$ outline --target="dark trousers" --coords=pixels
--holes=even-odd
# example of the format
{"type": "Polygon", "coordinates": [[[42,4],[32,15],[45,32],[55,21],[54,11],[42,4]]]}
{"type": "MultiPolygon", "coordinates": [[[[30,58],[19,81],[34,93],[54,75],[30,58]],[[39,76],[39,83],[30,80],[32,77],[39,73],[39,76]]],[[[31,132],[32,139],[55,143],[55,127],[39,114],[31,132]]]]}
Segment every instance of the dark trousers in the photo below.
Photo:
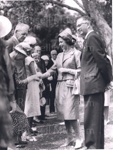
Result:
{"type": "Polygon", "coordinates": [[[41,116],[37,117],[41,120],[44,120],[45,118],[45,109],[46,105],[40,107],[41,109],[41,116]]]}
{"type": "Polygon", "coordinates": [[[0,147],[0,150],[7,150],[7,148],[0,147]]]}
{"type": "Polygon", "coordinates": [[[104,149],[104,93],[96,93],[98,94],[85,95],[84,98],[85,105],[84,120],[85,139],[85,144],[88,149],[104,149]]]}
{"type": "Polygon", "coordinates": [[[22,89],[16,89],[16,95],[15,98],[16,96],[16,101],[19,107],[24,111],[25,102],[26,94],[26,87],[22,89]]]}
{"type": "Polygon", "coordinates": [[[49,104],[50,106],[50,113],[55,112],[55,108],[54,104],[55,96],[54,91],[51,91],[50,94],[49,104]]]}

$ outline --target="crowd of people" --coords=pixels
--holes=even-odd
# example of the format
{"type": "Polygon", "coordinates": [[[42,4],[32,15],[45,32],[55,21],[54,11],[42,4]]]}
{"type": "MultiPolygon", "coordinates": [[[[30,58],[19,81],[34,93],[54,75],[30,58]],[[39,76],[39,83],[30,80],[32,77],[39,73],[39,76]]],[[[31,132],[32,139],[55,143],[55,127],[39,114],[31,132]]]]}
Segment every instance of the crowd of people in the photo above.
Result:
{"type": "Polygon", "coordinates": [[[83,140],[80,135],[79,107],[80,105],[80,95],[82,95],[84,99],[84,128],[85,138],[84,142],[87,149],[104,149],[104,115],[106,125],[109,121],[108,114],[109,109],[108,104],[104,103],[104,92],[105,94],[105,100],[109,100],[110,93],[109,91],[113,86],[111,70],[108,70],[108,64],[111,68],[110,62],[105,51],[105,47],[99,35],[93,30],[90,19],[86,17],[80,17],[77,21],[76,25],[77,33],[84,41],[82,48],[77,41],[77,36],[73,35],[71,30],[67,28],[58,34],[59,47],[63,50],[58,54],[56,50],[51,50],[50,55],[42,55],[42,50],[37,40],[36,36],[29,34],[29,25],[22,23],[17,24],[14,31],[14,35],[7,40],[2,39],[12,30],[12,25],[9,19],[3,16],[0,16],[0,51],[1,49],[0,58],[0,113],[0,150],[6,150],[11,140],[13,139],[16,146],[22,148],[29,141],[35,141],[37,140],[33,135],[37,134],[37,130],[33,130],[34,124],[46,122],[46,105],[49,104],[49,111],[51,115],[57,114],[58,119],[64,122],[67,134],[67,141],[60,147],[65,147],[74,144],[75,149],[81,148],[83,145],[83,140]],[[110,75],[106,75],[108,71],[110,75]]]}

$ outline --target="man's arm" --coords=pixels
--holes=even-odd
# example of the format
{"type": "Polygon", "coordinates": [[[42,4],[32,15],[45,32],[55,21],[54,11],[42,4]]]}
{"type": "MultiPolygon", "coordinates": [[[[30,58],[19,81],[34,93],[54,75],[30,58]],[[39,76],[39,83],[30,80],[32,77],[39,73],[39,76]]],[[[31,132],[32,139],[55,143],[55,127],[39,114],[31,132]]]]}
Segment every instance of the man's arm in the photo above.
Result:
{"type": "Polygon", "coordinates": [[[103,72],[104,73],[105,73],[107,68],[105,67],[107,67],[106,60],[106,55],[104,46],[102,46],[102,43],[100,39],[98,39],[100,38],[96,36],[92,36],[91,38],[90,36],[89,43],[88,47],[91,53],[92,53],[95,60],[98,66],[99,70],[103,72]]]}
{"type": "Polygon", "coordinates": [[[92,53],[95,60],[95,62],[96,62],[100,72],[103,77],[106,84],[110,84],[109,83],[112,77],[112,69],[110,65],[110,63],[105,52],[105,49],[103,45],[102,46],[102,42],[98,36],[92,36],[89,41],[89,48],[91,52],[92,53]]]}

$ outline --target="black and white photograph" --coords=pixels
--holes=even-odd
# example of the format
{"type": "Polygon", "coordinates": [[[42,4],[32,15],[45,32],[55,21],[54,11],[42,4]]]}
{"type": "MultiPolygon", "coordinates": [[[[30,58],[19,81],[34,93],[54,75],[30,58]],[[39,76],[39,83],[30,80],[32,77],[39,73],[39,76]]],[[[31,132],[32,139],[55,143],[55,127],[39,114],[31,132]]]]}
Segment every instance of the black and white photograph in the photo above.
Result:
{"type": "Polygon", "coordinates": [[[113,149],[113,74],[112,23],[112,0],[0,0],[0,150],[76,150],[99,149],[113,149]]]}

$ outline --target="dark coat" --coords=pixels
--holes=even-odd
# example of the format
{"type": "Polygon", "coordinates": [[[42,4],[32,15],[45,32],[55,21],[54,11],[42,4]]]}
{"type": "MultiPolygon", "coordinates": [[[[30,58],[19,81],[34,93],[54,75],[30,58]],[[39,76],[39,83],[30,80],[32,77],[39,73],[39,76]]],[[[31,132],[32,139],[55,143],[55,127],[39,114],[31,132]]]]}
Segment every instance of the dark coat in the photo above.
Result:
{"type": "Polygon", "coordinates": [[[6,41],[8,51],[10,52],[8,53],[11,53],[16,45],[20,43],[19,42],[14,35],[12,37],[6,41]]]}
{"type": "Polygon", "coordinates": [[[14,90],[14,86],[12,74],[10,58],[7,50],[5,47],[5,46],[1,40],[0,41],[0,147],[7,147],[12,137],[12,130],[11,117],[8,112],[9,110],[9,101],[13,100],[12,97],[13,99],[14,90]]]}
{"type": "MultiPolygon", "coordinates": [[[[42,59],[39,60],[41,61],[36,61],[36,63],[38,67],[42,73],[45,73],[46,71],[45,61],[42,59]]],[[[47,79],[43,79],[44,85],[47,86],[47,79]]]]}
{"type": "Polygon", "coordinates": [[[91,32],[85,40],[84,42],[84,46],[81,59],[81,82],[80,80],[81,88],[81,94],[84,95],[92,94],[102,92],[106,91],[105,90],[106,84],[105,85],[105,80],[101,72],[107,73],[106,72],[106,61],[105,56],[106,58],[105,49],[105,48],[102,42],[100,37],[94,32],[91,32]]]}
{"type": "Polygon", "coordinates": [[[8,96],[6,95],[8,95],[10,99],[10,95],[14,94],[14,84],[12,76],[11,60],[9,56],[8,52],[4,44],[2,47],[2,41],[0,41],[0,94],[8,96]]]}

